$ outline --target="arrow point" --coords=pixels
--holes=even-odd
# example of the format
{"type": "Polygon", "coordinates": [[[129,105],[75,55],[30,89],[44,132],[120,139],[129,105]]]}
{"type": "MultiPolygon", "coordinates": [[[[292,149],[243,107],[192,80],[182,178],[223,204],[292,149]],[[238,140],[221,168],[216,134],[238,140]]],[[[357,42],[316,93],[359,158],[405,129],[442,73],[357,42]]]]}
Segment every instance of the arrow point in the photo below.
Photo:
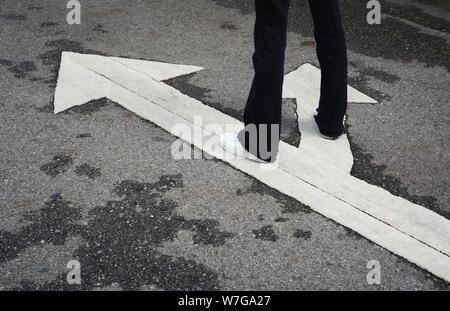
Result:
{"type": "MultiPolygon", "coordinates": [[[[283,91],[283,97],[298,97],[299,95],[306,98],[315,105],[317,105],[320,97],[320,92],[321,70],[310,63],[305,63],[285,76],[285,83],[283,91]]],[[[348,85],[348,103],[363,103],[376,104],[379,102],[348,85]]]]}
{"type": "Polygon", "coordinates": [[[376,104],[379,102],[378,101],[366,95],[354,88],[350,86],[348,86],[348,102],[351,103],[359,103],[372,104],[376,104]]]}
{"type": "Polygon", "coordinates": [[[54,102],[54,113],[56,114],[75,106],[81,105],[92,100],[103,98],[108,94],[108,90],[110,86],[108,80],[89,70],[79,63],[74,60],[76,56],[81,54],[69,52],[63,52],[61,56],[61,62],[58,75],[57,84],[55,91],[54,102]]]}

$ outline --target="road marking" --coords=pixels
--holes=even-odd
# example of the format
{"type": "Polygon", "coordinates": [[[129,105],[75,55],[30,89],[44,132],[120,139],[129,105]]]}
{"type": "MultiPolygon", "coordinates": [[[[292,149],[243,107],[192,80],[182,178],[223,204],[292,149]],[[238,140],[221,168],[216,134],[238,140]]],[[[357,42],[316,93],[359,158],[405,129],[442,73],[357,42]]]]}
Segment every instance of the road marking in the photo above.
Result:
{"type": "MultiPolygon", "coordinates": [[[[288,74],[285,81],[284,96],[297,98],[300,125],[302,140],[298,149],[281,141],[278,167],[273,170],[263,170],[259,164],[248,161],[224,157],[221,149],[208,150],[209,153],[281,192],[294,198],[321,214],[357,232],[368,239],[440,277],[450,282],[450,221],[423,207],[391,194],[382,188],[371,185],[350,175],[350,171],[353,161],[347,136],[333,142],[318,138],[318,131],[313,122],[312,117],[318,98],[320,70],[307,63],[295,71],[288,74]]],[[[206,140],[218,142],[218,133],[204,128],[209,124],[232,124],[243,128],[243,123],[186,95],[162,82],[166,79],[202,70],[202,67],[166,64],[119,58],[63,52],[54,101],[55,113],[92,100],[106,97],[173,134],[202,149],[206,140]],[[172,131],[175,125],[182,123],[198,131],[200,126],[193,118],[200,115],[203,119],[201,129],[210,137],[189,135],[172,131]]],[[[349,101],[375,103],[376,101],[349,87],[349,101]]]]}
{"type": "Polygon", "coordinates": [[[415,28],[419,30],[419,34],[420,33],[432,36],[437,36],[443,38],[448,43],[446,44],[450,44],[450,34],[444,31],[441,31],[427,27],[422,25],[402,18],[393,16],[389,14],[382,14],[382,18],[384,19],[388,18],[396,20],[402,22],[407,25],[415,28]]]}

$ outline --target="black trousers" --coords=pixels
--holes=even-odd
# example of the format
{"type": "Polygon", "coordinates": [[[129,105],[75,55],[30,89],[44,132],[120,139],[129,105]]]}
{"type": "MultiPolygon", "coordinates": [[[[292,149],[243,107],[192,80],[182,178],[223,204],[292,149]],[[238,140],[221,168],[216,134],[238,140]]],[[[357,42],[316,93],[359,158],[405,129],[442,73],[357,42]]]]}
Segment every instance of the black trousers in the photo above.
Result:
{"type": "MultiPolygon", "coordinates": [[[[256,126],[258,136],[250,135],[253,131],[242,131],[239,135],[239,139],[246,149],[263,160],[273,161],[278,151],[279,133],[273,125],[277,125],[280,129],[281,117],[282,90],[284,77],[284,68],[288,15],[290,0],[255,0],[256,18],[254,33],[255,51],[253,57],[253,62],[255,73],[247,103],[244,112],[244,122],[247,128],[256,126]],[[267,149],[265,153],[261,153],[261,144],[264,140],[267,149]],[[268,130],[260,131],[262,126],[267,126],[268,130]],[[251,146],[256,146],[256,150],[251,146]]],[[[342,26],[338,0],[308,0],[313,19],[317,54],[322,73],[317,122],[320,130],[324,135],[335,136],[342,134],[344,130],[343,121],[347,106],[347,52],[344,33],[342,26]]]]}

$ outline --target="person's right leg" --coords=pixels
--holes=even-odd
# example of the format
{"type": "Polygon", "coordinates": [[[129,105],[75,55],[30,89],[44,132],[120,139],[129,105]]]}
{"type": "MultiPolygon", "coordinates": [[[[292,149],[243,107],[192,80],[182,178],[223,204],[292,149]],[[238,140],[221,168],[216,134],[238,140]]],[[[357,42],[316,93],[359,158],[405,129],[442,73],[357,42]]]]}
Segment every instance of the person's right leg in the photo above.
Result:
{"type": "Polygon", "coordinates": [[[321,133],[327,136],[333,137],[341,135],[345,131],[343,122],[347,107],[347,52],[344,32],[342,26],[338,0],[309,0],[310,8],[313,16],[315,37],[317,45],[317,54],[321,69],[321,86],[319,107],[316,119],[321,133]]]}
{"type": "Polygon", "coordinates": [[[256,18],[254,32],[255,51],[253,55],[253,61],[255,73],[251,89],[244,112],[244,122],[247,127],[256,128],[256,135],[249,135],[249,131],[242,131],[239,136],[239,140],[249,152],[266,161],[274,161],[278,152],[279,134],[281,119],[282,90],[284,75],[284,66],[288,15],[290,0],[255,0],[256,18]]]}

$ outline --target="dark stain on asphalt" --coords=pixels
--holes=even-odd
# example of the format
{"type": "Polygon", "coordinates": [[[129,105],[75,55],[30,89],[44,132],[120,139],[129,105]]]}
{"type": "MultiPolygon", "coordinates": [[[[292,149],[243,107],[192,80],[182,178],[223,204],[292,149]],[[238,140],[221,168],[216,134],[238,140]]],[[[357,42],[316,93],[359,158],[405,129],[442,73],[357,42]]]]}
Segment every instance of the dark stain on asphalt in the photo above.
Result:
{"type": "Polygon", "coordinates": [[[29,73],[36,70],[37,69],[33,61],[24,61],[19,63],[15,63],[11,61],[4,59],[0,59],[0,65],[2,65],[8,67],[8,71],[12,72],[16,78],[22,79],[26,77],[29,73]]]}
{"type": "Polygon", "coordinates": [[[45,23],[41,23],[40,27],[43,28],[48,27],[52,27],[57,25],[57,23],[53,22],[43,22],[45,23]]]}
{"type": "Polygon", "coordinates": [[[29,72],[35,71],[37,69],[34,63],[35,62],[29,61],[23,61],[25,62],[21,62],[14,66],[9,68],[8,70],[14,73],[14,76],[17,78],[25,78],[29,72]]]}
{"type": "Polygon", "coordinates": [[[95,50],[89,49],[84,48],[80,42],[64,39],[60,40],[54,40],[46,42],[44,46],[51,48],[51,49],[39,55],[43,65],[52,67],[51,69],[52,77],[43,81],[51,88],[55,88],[60,64],[61,60],[61,55],[63,51],[68,51],[77,53],[88,54],[106,55],[103,53],[95,50]]]}
{"type": "Polygon", "coordinates": [[[14,234],[4,231],[0,231],[0,264],[14,258],[27,247],[44,244],[63,245],[66,241],[69,234],[74,235],[80,232],[80,226],[72,223],[81,218],[81,214],[79,210],[73,207],[70,202],[64,200],[62,195],[58,193],[51,196],[51,199],[45,203],[43,208],[37,212],[27,214],[23,217],[27,220],[32,221],[32,224],[23,228],[18,234],[14,234]]]}
{"type": "MultiPolygon", "coordinates": [[[[120,107],[123,107],[111,101],[107,97],[99,99],[92,100],[84,104],[72,107],[60,113],[63,114],[70,114],[74,113],[84,115],[91,115],[94,113],[99,112],[102,108],[107,106],[112,103],[116,104],[120,107]]],[[[53,113],[54,109],[54,105],[52,101],[50,104],[42,107],[37,107],[37,111],[45,113],[53,113]]],[[[76,137],[79,138],[86,138],[84,137],[76,137]]]]}
{"type": "Polygon", "coordinates": [[[46,174],[52,177],[56,177],[59,174],[67,171],[68,168],[73,162],[71,155],[64,154],[60,154],[55,156],[52,161],[48,163],[41,166],[40,170],[44,172],[46,174]]]}
{"type": "Polygon", "coordinates": [[[28,10],[32,11],[33,10],[42,10],[45,8],[36,6],[30,6],[32,7],[28,7],[28,10]]]}
{"type": "Polygon", "coordinates": [[[169,140],[163,137],[153,136],[155,137],[151,137],[151,139],[157,142],[169,142],[169,140]]]}
{"type": "Polygon", "coordinates": [[[273,229],[273,226],[269,225],[266,225],[260,229],[252,231],[255,236],[255,238],[273,242],[276,242],[278,239],[279,238],[275,233],[273,229]]]}
{"type": "Polygon", "coordinates": [[[348,81],[349,85],[354,86],[358,89],[357,90],[369,96],[374,99],[378,102],[381,102],[386,101],[392,99],[392,97],[381,91],[374,89],[369,86],[369,76],[365,75],[361,72],[356,72],[356,76],[350,76],[348,77],[348,81]]]}
{"type": "Polygon", "coordinates": [[[51,104],[40,107],[37,107],[36,110],[40,112],[47,113],[53,113],[54,109],[54,107],[52,103],[51,104]]]}
{"type": "Polygon", "coordinates": [[[357,86],[358,90],[370,96],[380,102],[390,100],[392,97],[378,90],[373,89],[369,85],[370,77],[377,79],[377,80],[391,84],[400,81],[401,78],[395,75],[388,73],[384,71],[373,68],[367,68],[358,65],[354,62],[350,62],[348,63],[357,69],[352,72],[356,74],[355,76],[349,76],[348,80],[351,85],[357,86]]]}
{"type": "Polygon", "coordinates": [[[350,174],[371,184],[379,186],[387,190],[394,195],[401,197],[416,204],[421,205],[435,212],[448,219],[450,219],[450,212],[441,209],[437,203],[437,199],[431,196],[421,196],[410,194],[407,188],[402,185],[399,179],[385,173],[386,167],[385,165],[380,165],[374,164],[372,155],[365,151],[354,142],[351,133],[351,126],[347,125],[347,129],[349,129],[348,137],[350,142],[351,149],[354,157],[354,164],[350,174]]]}
{"type": "MultiPolygon", "coordinates": [[[[29,240],[36,244],[42,239],[61,244],[71,234],[80,236],[85,243],[73,254],[73,258],[79,261],[82,267],[82,285],[68,285],[65,279],[67,275],[61,274],[55,281],[41,285],[25,281],[20,289],[55,290],[88,290],[117,283],[125,290],[135,290],[144,285],[153,285],[162,290],[217,290],[219,286],[219,275],[214,271],[201,264],[189,259],[165,255],[158,250],[166,242],[173,241],[180,230],[188,230],[194,233],[193,244],[217,246],[224,245],[227,240],[235,234],[219,230],[217,221],[209,219],[187,219],[175,213],[177,203],[163,198],[164,193],[184,186],[181,174],[161,176],[159,180],[153,183],[145,183],[129,180],[122,181],[115,186],[113,194],[122,199],[109,201],[105,205],[96,207],[88,213],[89,222],[83,226],[70,225],[70,221],[80,220],[79,213],[70,208],[70,203],[63,201],[60,195],[55,195],[52,199],[52,203],[48,203],[32,226],[33,230],[25,228],[26,234],[21,233],[17,236],[5,233],[0,242],[3,249],[9,249],[17,245],[27,245],[29,240]],[[47,236],[50,228],[61,230],[59,236],[47,236]],[[46,232],[43,236],[38,232],[46,232]]],[[[16,257],[19,251],[10,252],[6,260],[16,257]]]]}
{"type": "Polygon", "coordinates": [[[133,55],[120,55],[117,57],[122,58],[137,60],[150,61],[165,63],[169,63],[168,62],[163,60],[164,59],[154,58],[147,58],[139,57],[139,55],[137,54],[133,55]]]}
{"type": "MultiPolygon", "coordinates": [[[[159,244],[165,241],[173,240],[175,235],[178,230],[190,230],[195,233],[193,238],[195,244],[204,244],[218,246],[225,244],[227,238],[232,238],[234,234],[223,232],[217,229],[218,221],[207,219],[196,219],[188,220],[181,216],[173,214],[175,208],[177,204],[173,202],[161,199],[161,195],[171,189],[184,187],[181,174],[174,175],[162,176],[159,181],[153,184],[140,183],[133,181],[124,181],[119,184],[114,191],[115,195],[126,196],[120,205],[130,205],[137,214],[131,213],[149,224],[147,231],[151,230],[151,244],[159,244]]],[[[135,225],[142,227],[143,223],[139,222],[135,225]]],[[[118,202],[107,202],[113,205],[118,202]]]]}
{"type": "Polygon", "coordinates": [[[96,54],[105,55],[104,53],[91,49],[87,49],[82,46],[80,42],[64,39],[59,40],[55,40],[46,42],[45,45],[47,47],[54,48],[44,53],[39,55],[39,57],[42,61],[43,65],[49,66],[54,66],[59,67],[61,59],[61,53],[64,51],[69,51],[77,53],[90,54],[96,54]]]}
{"type": "MultiPolygon", "coordinates": [[[[5,231],[0,230],[0,263],[3,263],[7,261],[16,257],[20,252],[26,248],[28,244],[26,240],[19,235],[5,231]]],[[[31,242],[28,243],[31,245],[31,242]]]]}
{"type": "MultiPolygon", "coordinates": [[[[339,225],[345,232],[345,234],[346,236],[356,240],[359,240],[363,238],[360,234],[348,228],[343,226],[338,223],[335,224],[339,225]]],[[[375,244],[372,241],[368,240],[369,242],[370,243],[375,244]]]]}
{"type": "Polygon", "coordinates": [[[225,21],[220,25],[221,29],[232,30],[237,30],[238,28],[235,24],[229,21],[225,21]]]}
{"type": "Polygon", "coordinates": [[[84,139],[86,138],[90,138],[92,137],[90,133],[84,133],[76,135],[76,138],[84,139]]]}
{"type": "Polygon", "coordinates": [[[219,222],[215,220],[205,219],[199,220],[195,219],[186,221],[185,226],[186,228],[195,232],[193,239],[194,244],[203,244],[208,245],[219,246],[224,245],[227,239],[234,237],[234,234],[227,232],[218,230],[219,222]]]}
{"type": "Polygon", "coordinates": [[[78,176],[86,176],[91,179],[94,179],[100,176],[101,176],[101,170],[100,168],[96,168],[91,166],[86,163],[76,167],[75,172],[78,176]]]}
{"type": "Polygon", "coordinates": [[[299,229],[295,231],[293,235],[295,238],[299,238],[307,240],[311,238],[311,231],[308,231],[299,229]]]}
{"type": "Polygon", "coordinates": [[[92,30],[93,31],[103,33],[108,33],[108,31],[103,28],[105,26],[101,24],[99,24],[95,26],[92,30]]]}
{"type": "Polygon", "coordinates": [[[287,218],[282,217],[278,217],[274,219],[274,222],[279,223],[286,222],[290,220],[287,218]]]}
{"type": "Polygon", "coordinates": [[[24,21],[26,20],[26,16],[25,15],[15,14],[10,14],[8,15],[0,15],[0,17],[1,17],[8,20],[17,21],[24,21]]]}
{"type": "Polygon", "coordinates": [[[75,113],[85,115],[91,115],[94,113],[99,112],[102,108],[107,106],[111,104],[112,103],[109,99],[105,98],[100,98],[102,99],[93,100],[81,105],[72,107],[71,108],[64,111],[61,113],[68,114],[75,113]]]}
{"type": "Polygon", "coordinates": [[[359,72],[363,75],[367,76],[371,76],[381,81],[388,83],[394,83],[400,81],[401,78],[396,75],[380,70],[374,69],[376,68],[372,68],[368,67],[358,71],[359,72]]]}
{"type": "Polygon", "coordinates": [[[175,78],[164,81],[164,83],[175,88],[184,94],[188,96],[196,99],[200,101],[204,104],[216,109],[220,111],[241,121],[243,121],[243,111],[230,108],[223,106],[221,103],[211,102],[209,98],[208,94],[212,90],[205,88],[199,87],[189,82],[196,73],[190,74],[175,78]]]}
{"type": "Polygon", "coordinates": [[[9,67],[13,66],[14,63],[12,61],[4,59],[0,59],[0,65],[9,67]]]}
{"type": "Polygon", "coordinates": [[[307,214],[311,213],[311,209],[307,206],[296,200],[266,185],[255,179],[253,179],[251,187],[245,190],[238,189],[236,193],[237,196],[242,196],[248,194],[256,193],[262,195],[268,195],[273,197],[282,207],[282,213],[302,213],[307,214]]]}

